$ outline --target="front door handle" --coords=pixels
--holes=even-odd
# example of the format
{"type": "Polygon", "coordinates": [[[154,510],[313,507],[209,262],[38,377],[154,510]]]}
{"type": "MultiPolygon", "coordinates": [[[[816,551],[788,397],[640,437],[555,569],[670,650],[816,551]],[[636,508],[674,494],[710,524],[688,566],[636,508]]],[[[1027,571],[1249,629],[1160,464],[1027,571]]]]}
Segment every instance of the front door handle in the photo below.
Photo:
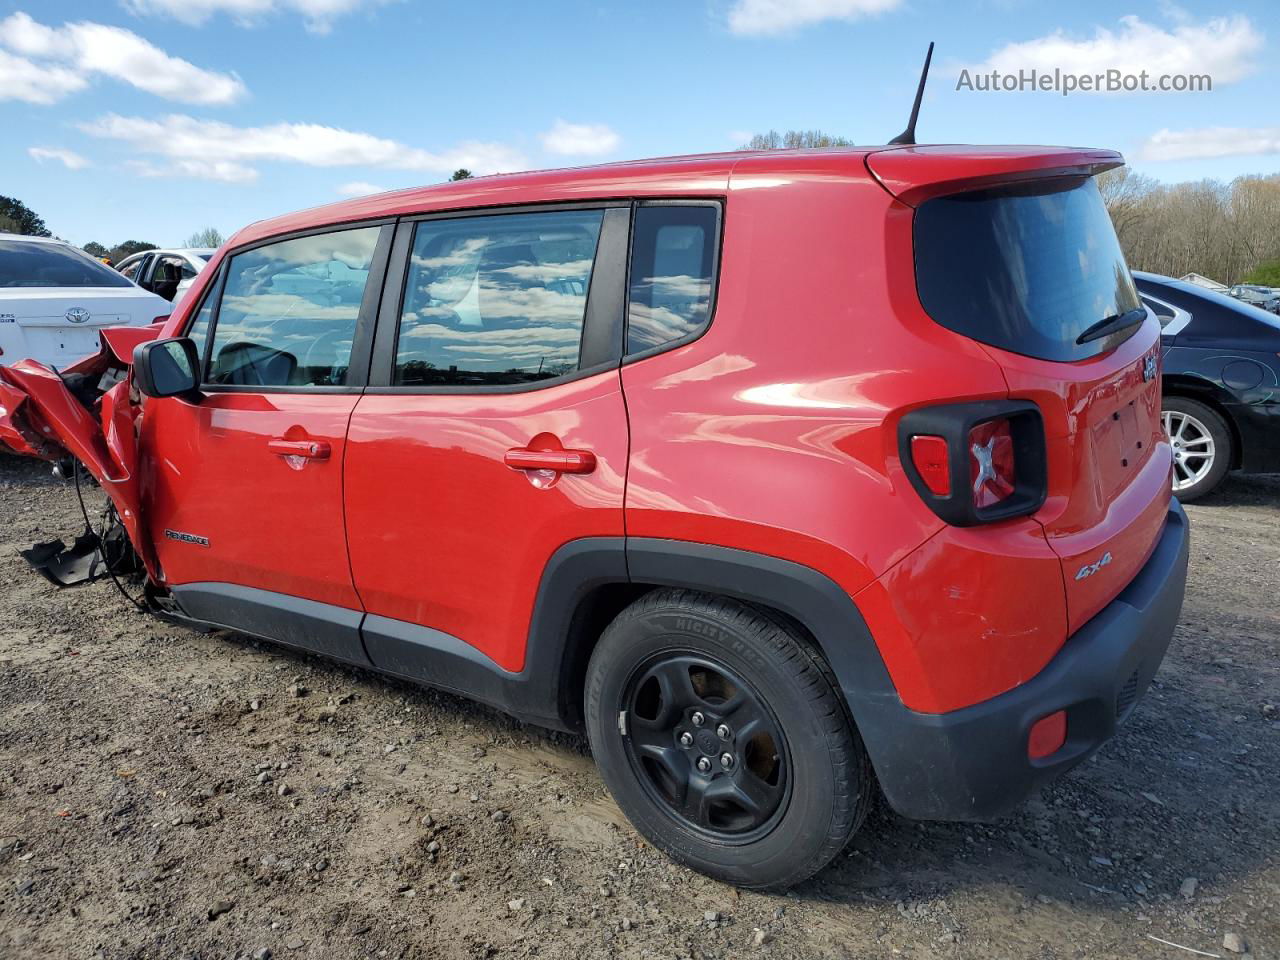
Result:
{"type": "Polygon", "coordinates": [[[505,464],[512,469],[529,470],[548,470],[558,473],[583,474],[592,472],[597,464],[595,454],[585,450],[534,450],[526,448],[514,448],[506,452],[504,459],[505,464]]]}
{"type": "Polygon", "coordinates": [[[328,459],[331,451],[330,443],[324,441],[306,440],[295,441],[282,438],[274,438],[267,443],[269,452],[281,456],[289,456],[320,460],[328,459]]]}

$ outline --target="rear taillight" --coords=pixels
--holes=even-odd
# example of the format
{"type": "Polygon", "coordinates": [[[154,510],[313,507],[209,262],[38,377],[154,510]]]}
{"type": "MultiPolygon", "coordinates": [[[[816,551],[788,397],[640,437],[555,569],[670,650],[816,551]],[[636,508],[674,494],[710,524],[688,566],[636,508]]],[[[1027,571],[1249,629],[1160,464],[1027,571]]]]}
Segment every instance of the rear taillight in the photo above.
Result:
{"type": "Polygon", "coordinates": [[[990,401],[975,403],[941,405],[914,410],[904,416],[899,425],[900,451],[906,472],[919,495],[944,521],[957,526],[970,526],[1032,513],[1044,503],[1047,482],[1043,420],[1036,405],[1026,401],[990,401]]]}
{"type": "Polygon", "coordinates": [[[1016,481],[1014,446],[1010,421],[1005,418],[985,422],[971,429],[968,437],[970,482],[975,508],[982,509],[996,505],[1014,494],[1016,481]]]}

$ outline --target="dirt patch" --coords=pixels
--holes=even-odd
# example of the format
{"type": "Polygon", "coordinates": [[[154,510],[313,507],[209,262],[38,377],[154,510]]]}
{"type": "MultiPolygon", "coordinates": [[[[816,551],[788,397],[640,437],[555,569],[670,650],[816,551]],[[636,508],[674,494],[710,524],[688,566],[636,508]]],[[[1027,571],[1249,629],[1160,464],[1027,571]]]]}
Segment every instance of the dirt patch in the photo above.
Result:
{"type": "Polygon", "coordinates": [[[145,958],[320,957],[466,958],[727,957],[1189,957],[1151,936],[1227,957],[1224,938],[1260,957],[1280,955],[1280,719],[1263,707],[1280,703],[1280,479],[1233,479],[1218,498],[1192,508],[1193,568],[1186,606],[1169,658],[1130,723],[1097,757],[996,825],[914,824],[879,808],[846,852],[818,877],[784,897],[742,893],[674,865],[638,839],[606,795],[581,740],[544,733],[464,701],[234,636],[185,631],[133,613],[109,584],[60,592],[31,575],[15,550],[77,529],[75,495],[37,464],[0,455],[0,956],[145,958]]]}

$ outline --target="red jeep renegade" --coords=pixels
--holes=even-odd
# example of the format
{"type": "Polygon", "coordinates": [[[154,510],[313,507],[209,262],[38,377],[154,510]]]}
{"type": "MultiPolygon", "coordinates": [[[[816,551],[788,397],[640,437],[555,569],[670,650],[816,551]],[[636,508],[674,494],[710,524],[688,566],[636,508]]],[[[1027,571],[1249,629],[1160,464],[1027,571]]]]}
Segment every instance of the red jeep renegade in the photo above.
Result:
{"type": "Polygon", "coordinates": [[[0,370],[0,436],[14,449],[89,472],[114,504],[103,523],[74,542],[35,545],[27,557],[55,583],[133,576],[148,609],[180,623],[226,627],[473,697],[538,725],[585,730],[608,788],[645,838],[693,868],[746,887],[785,887],[819,871],[859,828],[877,789],[905,817],[964,820],[996,817],[1094,751],[1124,722],[1161,662],[1180,610],[1187,562],[1187,520],[1170,496],[1170,449],[1160,425],[1159,322],[1142,308],[1092,176],[1123,162],[1111,151],[1035,147],[886,147],[705,156],[486,178],[344,202],[248,226],[222,249],[165,325],[105,332],[101,353],[59,373],[27,360],[0,370]]]}

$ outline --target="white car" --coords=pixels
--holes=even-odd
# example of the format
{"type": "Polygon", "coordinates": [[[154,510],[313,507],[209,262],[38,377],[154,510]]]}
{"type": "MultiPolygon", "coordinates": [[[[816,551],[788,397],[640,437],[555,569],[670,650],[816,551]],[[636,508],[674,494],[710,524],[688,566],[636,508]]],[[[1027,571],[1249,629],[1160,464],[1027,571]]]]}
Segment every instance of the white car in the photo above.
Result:
{"type": "Polygon", "coordinates": [[[149,249],[126,258],[116,265],[117,270],[143,288],[177,304],[217,250],[211,248],[149,249]]]}
{"type": "Polygon", "coordinates": [[[58,370],[99,350],[98,330],[110,326],[150,324],[172,312],[169,301],[139,288],[133,282],[72,245],[58,240],[0,233],[0,364],[8,365],[28,357],[58,370]]]}

